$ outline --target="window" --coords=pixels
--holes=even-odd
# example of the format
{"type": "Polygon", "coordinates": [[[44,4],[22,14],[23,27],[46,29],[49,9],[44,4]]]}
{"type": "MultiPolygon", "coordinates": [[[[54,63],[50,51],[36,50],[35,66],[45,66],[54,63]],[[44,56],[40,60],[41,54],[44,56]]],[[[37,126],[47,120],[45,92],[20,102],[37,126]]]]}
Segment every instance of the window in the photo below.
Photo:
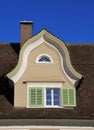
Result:
{"type": "Polygon", "coordinates": [[[40,57],[39,62],[51,62],[49,58],[45,56],[41,56],[43,57],[40,57]]]}
{"type": "Polygon", "coordinates": [[[64,108],[71,107],[76,107],[76,97],[75,88],[67,88],[69,87],[62,88],[64,87],[58,88],[49,88],[45,87],[47,88],[43,87],[29,87],[29,96],[28,107],[38,108],[39,106],[39,108],[42,107],[66,107],[64,108]]]}
{"type": "Polygon", "coordinates": [[[41,54],[43,55],[39,55],[36,60],[36,63],[53,63],[53,61],[51,57],[52,56],[50,56],[47,54],[41,54]]]}
{"type": "Polygon", "coordinates": [[[59,89],[48,89],[50,88],[46,89],[46,105],[49,106],[57,106],[55,105],[59,106],[59,89]]]}

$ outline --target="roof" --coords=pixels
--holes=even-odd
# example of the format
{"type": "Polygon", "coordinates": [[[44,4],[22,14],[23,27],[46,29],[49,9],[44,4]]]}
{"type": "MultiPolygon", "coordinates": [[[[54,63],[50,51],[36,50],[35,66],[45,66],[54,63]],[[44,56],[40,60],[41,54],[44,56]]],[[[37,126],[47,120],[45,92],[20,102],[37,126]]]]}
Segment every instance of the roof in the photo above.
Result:
{"type": "Polygon", "coordinates": [[[16,43],[0,43],[0,76],[1,76],[6,73],[12,70],[15,66],[17,64],[18,58],[20,47],[20,45],[16,43]]]}
{"type": "Polygon", "coordinates": [[[0,87],[0,118],[5,119],[9,118],[12,119],[55,119],[92,119],[94,122],[93,118],[94,120],[94,44],[85,45],[83,44],[76,44],[78,45],[72,44],[66,44],[66,46],[68,49],[70,54],[70,58],[73,66],[76,70],[77,72],[82,74],[83,77],[77,89],[77,107],[73,109],[52,108],[46,109],[48,108],[33,108],[14,108],[13,105],[13,89],[9,88],[9,83],[7,78],[5,74],[12,70],[16,65],[18,61],[19,51],[20,49],[19,44],[9,43],[11,44],[0,44],[0,87]]]}
{"type": "Polygon", "coordinates": [[[45,126],[50,126],[50,128],[55,128],[54,126],[60,127],[65,126],[69,127],[69,128],[73,126],[77,127],[80,126],[81,128],[84,127],[92,127],[90,128],[94,127],[94,120],[86,119],[87,120],[83,119],[85,120],[81,119],[80,120],[78,119],[1,119],[0,122],[0,126],[6,126],[8,129],[8,126],[16,126],[14,125],[18,126],[22,126],[23,128],[27,126],[31,128],[31,127],[36,128],[33,126],[41,127],[39,126],[43,126],[42,128],[44,127],[45,129],[45,126]]]}

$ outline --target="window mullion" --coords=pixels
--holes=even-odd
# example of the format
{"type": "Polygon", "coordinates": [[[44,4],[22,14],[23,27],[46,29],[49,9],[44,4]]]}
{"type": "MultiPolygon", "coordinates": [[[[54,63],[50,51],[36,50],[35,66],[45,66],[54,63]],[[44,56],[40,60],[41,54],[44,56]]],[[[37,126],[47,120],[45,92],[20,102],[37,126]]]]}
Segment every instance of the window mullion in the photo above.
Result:
{"type": "Polygon", "coordinates": [[[68,106],[69,104],[69,88],[68,90],[68,106]]]}
{"type": "Polygon", "coordinates": [[[53,89],[51,89],[51,99],[52,107],[54,104],[54,98],[53,89]]]}

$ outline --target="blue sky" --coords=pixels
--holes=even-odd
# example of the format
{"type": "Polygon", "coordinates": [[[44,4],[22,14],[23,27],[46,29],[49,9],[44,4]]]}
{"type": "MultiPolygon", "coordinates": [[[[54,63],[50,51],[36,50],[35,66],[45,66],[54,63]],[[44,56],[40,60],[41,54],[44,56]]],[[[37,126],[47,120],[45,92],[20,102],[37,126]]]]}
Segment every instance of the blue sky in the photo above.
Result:
{"type": "Polygon", "coordinates": [[[45,28],[53,34],[60,38],[61,39],[66,42],[83,42],[87,43],[87,42],[91,43],[93,42],[94,44],[94,0],[0,0],[0,42],[20,42],[20,21],[26,20],[33,21],[33,34],[35,34],[41,30],[43,28],[45,28]]]}

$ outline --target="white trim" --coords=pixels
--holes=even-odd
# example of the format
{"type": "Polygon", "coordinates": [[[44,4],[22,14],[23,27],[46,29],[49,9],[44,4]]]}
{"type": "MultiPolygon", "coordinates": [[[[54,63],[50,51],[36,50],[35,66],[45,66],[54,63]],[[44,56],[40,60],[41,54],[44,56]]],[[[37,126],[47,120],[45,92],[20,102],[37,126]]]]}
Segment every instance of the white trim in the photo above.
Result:
{"type": "Polygon", "coordinates": [[[27,87],[27,106],[25,107],[29,108],[29,87],[27,87]]]}
{"type": "Polygon", "coordinates": [[[18,129],[23,129],[21,130],[26,129],[44,129],[42,130],[47,129],[53,129],[54,130],[56,127],[56,129],[65,130],[63,129],[70,130],[68,129],[73,130],[77,130],[81,129],[86,130],[94,130],[94,127],[90,127],[80,126],[56,126],[48,125],[50,126],[46,125],[48,126],[44,125],[46,126],[36,125],[25,125],[21,126],[18,125],[14,126],[0,126],[0,128],[1,130],[6,129],[11,129],[9,130],[18,129]]]}
{"type": "Polygon", "coordinates": [[[62,83],[57,83],[55,82],[51,83],[53,82],[48,83],[44,82],[46,83],[39,82],[37,83],[33,83],[27,82],[27,87],[32,87],[30,86],[37,87],[44,87],[44,89],[46,85],[48,89],[49,88],[58,88],[56,87],[61,88],[62,87],[62,83]]]}
{"type": "Polygon", "coordinates": [[[46,107],[46,88],[44,86],[44,107],[46,107]]]}
{"type": "Polygon", "coordinates": [[[26,68],[27,62],[27,61],[29,54],[31,51],[42,43],[44,42],[43,36],[41,37],[39,37],[41,38],[37,40],[25,48],[24,52],[23,53],[22,62],[20,68],[13,77],[10,78],[14,81],[15,84],[19,79],[20,79],[24,72],[26,68]]]}
{"type": "Polygon", "coordinates": [[[21,65],[19,69],[14,76],[10,78],[10,79],[14,81],[15,84],[22,76],[26,68],[27,64],[28,57],[30,52],[35,48],[40,45],[44,42],[53,48],[57,51],[61,59],[61,63],[62,69],[67,78],[68,78],[74,85],[77,80],[77,79],[72,78],[72,74],[70,77],[68,74],[68,70],[69,72],[68,68],[64,68],[64,62],[67,62],[65,61],[64,61],[64,57],[62,57],[62,56],[56,47],[52,45],[46,41],[45,40],[43,34],[39,39],[33,42],[25,48],[23,54],[22,61],[21,65]]]}

